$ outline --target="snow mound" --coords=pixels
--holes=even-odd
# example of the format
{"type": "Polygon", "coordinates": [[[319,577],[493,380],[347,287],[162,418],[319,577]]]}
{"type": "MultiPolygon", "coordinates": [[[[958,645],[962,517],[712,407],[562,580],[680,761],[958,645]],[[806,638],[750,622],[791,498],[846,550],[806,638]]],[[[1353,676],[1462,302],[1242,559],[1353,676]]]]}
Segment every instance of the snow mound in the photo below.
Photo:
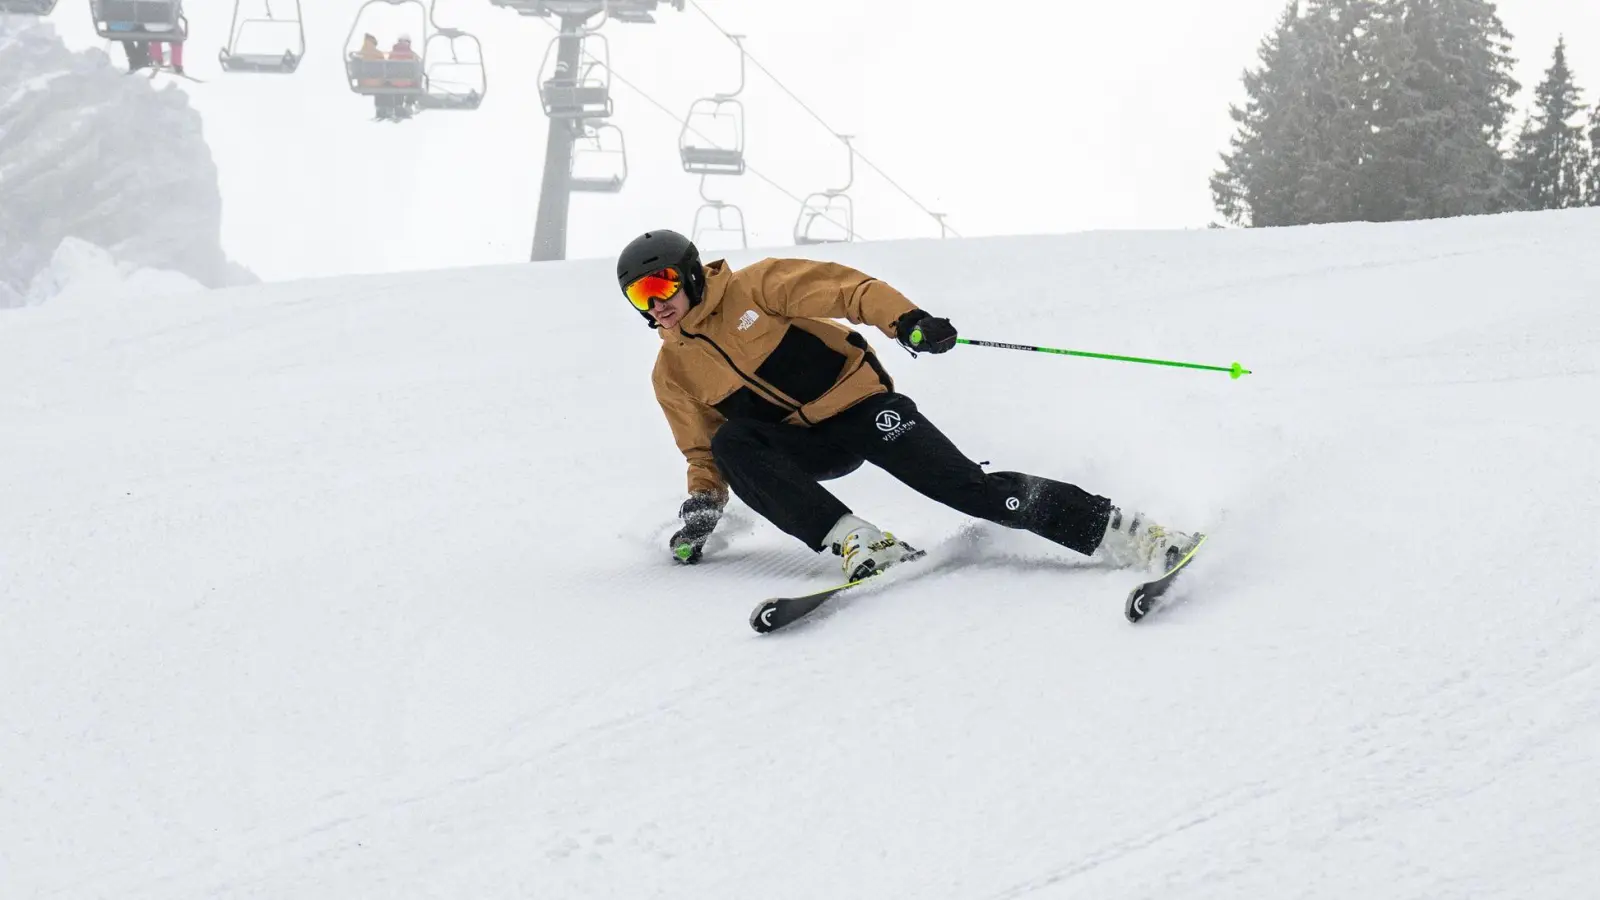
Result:
{"type": "Polygon", "coordinates": [[[82,240],[68,238],[63,240],[47,267],[35,276],[26,295],[27,305],[39,305],[51,301],[80,305],[121,301],[156,296],[174,296],[206,290],[204,285],[181,273],[145,268],[118,261],[108,251],[82,240]]]}

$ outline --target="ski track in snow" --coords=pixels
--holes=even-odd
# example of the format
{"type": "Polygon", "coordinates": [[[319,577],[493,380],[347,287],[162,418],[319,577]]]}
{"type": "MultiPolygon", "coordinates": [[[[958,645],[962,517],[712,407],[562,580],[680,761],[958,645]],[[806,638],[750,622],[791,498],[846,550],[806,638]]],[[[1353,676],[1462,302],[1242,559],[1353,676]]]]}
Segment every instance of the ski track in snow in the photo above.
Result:
{"type": "Polygon", "coordinates": [[[1133,627],[1120,603],[1137,576],[931,504],[870,467],[829,486],[855,510],[930,552],[925,561],[837,598],[807,622],[761,637],[745,621],[756,601],[836,583],[838,560],[810,553],[735,502],[697,567],[667,556],[684,470],[647,385],[655,337],[614,297],[606,261],[325,280],[111,304],[44,305],[0,317],[0,773],[0,895],[55,898],[506,897],[1388,898],[1585,896],[1600,874],[1600,477],[1600,271],[1583,262],[1600,240],[1600,213],[1578,211],[1385,226],[985,239],[811,248],[893,282],[969,336],[1225,364],[1236,358],[1257,373],[1243,378],[974,348],[913,360],[869,331],[898,385],[962,448],[991,467],[1058,476],[1214,538],[1180,586],[1178,603],[1133,627]]]}

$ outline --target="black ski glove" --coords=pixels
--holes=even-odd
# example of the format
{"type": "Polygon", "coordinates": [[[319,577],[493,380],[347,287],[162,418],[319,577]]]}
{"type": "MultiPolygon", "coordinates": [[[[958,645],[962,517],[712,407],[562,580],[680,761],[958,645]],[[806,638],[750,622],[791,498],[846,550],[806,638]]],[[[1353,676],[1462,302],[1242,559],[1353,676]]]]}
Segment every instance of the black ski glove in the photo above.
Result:
{"type": "Polygon", "coordinates": [[[944,353],[956,345],[957,331],[948,319],[935,317],[923,310],[916,309],[903,314],[896,322],[896,338],[902,345],[915,352],[944,353]]]}
{"type": "Polygon", "coordinates": [[[716,495],[700,492],[691,495],[681,506],[678,515],[685,525],[671,537],[670,547],[675,559],[684,564],[694,564],[700,562],[704,544],[720,519],[723,506],[716,495]]]}

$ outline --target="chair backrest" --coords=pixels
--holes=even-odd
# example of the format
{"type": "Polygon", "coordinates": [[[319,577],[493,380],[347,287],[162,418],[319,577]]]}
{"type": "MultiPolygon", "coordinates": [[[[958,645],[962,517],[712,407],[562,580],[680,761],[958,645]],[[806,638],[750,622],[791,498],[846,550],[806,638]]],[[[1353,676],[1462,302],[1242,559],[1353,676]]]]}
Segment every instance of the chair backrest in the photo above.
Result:
{"type": "Polygon", "coordinates": [[[98,20],[110,22],[129,22],[138,25],[170,25],[177,28],[181,14],[181,3],[177,0],[97,0],[95,5],[98,20]]]}
{"type": "Polygon", "coordinates": [[[383,60],[352,57],[349,61],[349,73],[352,78],[391,80],[420,80],[422,75],[422,63],[420,59],[383,60]]]}

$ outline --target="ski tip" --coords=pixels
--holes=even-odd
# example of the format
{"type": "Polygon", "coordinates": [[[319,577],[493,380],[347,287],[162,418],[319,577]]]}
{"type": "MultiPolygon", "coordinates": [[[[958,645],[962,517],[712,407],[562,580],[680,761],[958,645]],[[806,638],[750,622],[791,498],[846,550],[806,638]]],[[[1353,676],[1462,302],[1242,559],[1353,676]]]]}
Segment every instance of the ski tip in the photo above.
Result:
{"type": "Polygon", "coordinates": [[[1184,556],[1171,568],[1162,575],[1154,579],[1137,585],[1130,591],[1125,602],[1125,615],[1129,622],[1136,623],[1163,605],[1167,594],[1180,574],[1191,562],[1200,549],[1204,546],[1208,538],[1206,533],[1196,533],[1197,540],[1184,556]]]}
{"type": "Polygon", "coordinates": [[[752,612],[750,618],[750,624],[753,630],[761,634],[769,633],[775,629],[772,620],[773,615],[776,610],[776,605],[770,602],[764,602],[756,607],[752,612]]]}
{"type": "Polygon", "coordinates": [[[1145,585],[1141,585],[1131,590],[1125,602],[1125,615],[1129,622],[1136,623],[1148,613],[1147,600],[1144,589],[1145,585]]]}

